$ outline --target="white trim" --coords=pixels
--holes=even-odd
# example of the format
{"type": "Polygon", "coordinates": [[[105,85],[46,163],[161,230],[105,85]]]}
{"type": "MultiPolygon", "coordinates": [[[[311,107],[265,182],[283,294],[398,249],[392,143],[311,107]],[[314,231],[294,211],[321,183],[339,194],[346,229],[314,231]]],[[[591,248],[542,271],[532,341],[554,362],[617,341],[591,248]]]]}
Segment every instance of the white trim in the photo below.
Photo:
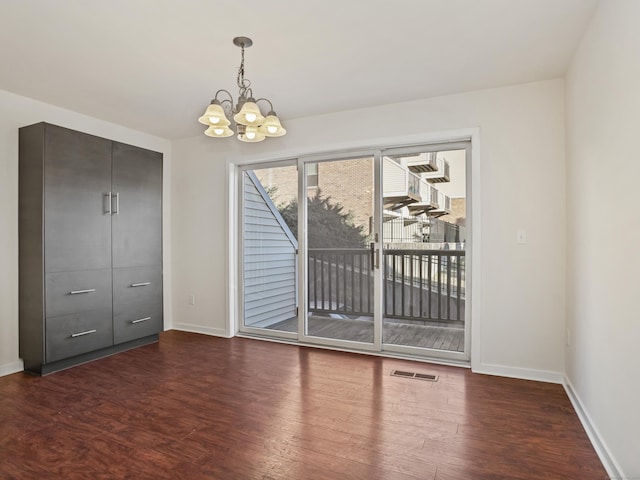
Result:
{"type": "Polygon", "coordinates": [[[467,265],[470,269],[470,274],[467,278],[471,278],[471,285],[467,299],[470,308],[466,310],[466,324],[470,326],[470,333],[465,327],[465,351],[470,353],[471,369],[480,368],[482,356],[481,332],[483,315],[481,301],[482,296],[481,292],[482,288],[481,259],[482,248],[481,241],[482,237],[481,226],[481,178],[480,131],[478,127],[469,131],[471,138],[471,164],[467,166],[471,172],[467,186],[471,191],[471,202],[467,201],[467,214],[471,219],[471,227],[469,233],[469,247],[466,252],[467,258],[467,265]]]}
{"type": "Polygon", "coordinates": [[[226,247],[227,255],[226,275],[227,279],[226,318],[226,329],[228,334],[224,336],[232,337],[239,332],[239,325],[242,320],[240,316],[243,311],[241,303],[241,296],[239,285],[241,269],[239,253],[241,248],[239,244],[240,239],[238,201],[237,200],[238,184],[240,176],[238,170],[237,165],[227,161],[227,185],[228,195],[226,200],[227,214],[225,221],[228,234],[226,247]]]}
{"type": "Polygon", "coordinates": [[[564,388],[582,425],[586,432],[588,437],[607,473],[611,479],[624,479],[629,478],[624,474],[622,469],[613,456],[611,452],[588,413],[568,377],[564,376],[563,383],[564,388]]]}
{"type": "Polygon", "coordinates": [[[296,159],[301,157],[318,158],[325,156],[335,156],[343,154],[347,156],[354,152],[371,151],[377,149],[386,149],[400,147],[418,146],[430,143],[447,143],[459,141],[464,141],[475,138],[479,131],[478,127],[446,130],[433,132],[399,136],[383,137],[345,142],[330,145],[325,148],[311,145],[311,146],[293,149],[289,148],[274,152],[264,152],[254,155],[244,155],[233,160],[236,165],[248,165],[273,161],[296,159]]]}
{"type": "Polygon", "coordinates": [[[2,365],[0,365],[0,377],[4,376],[23,371],[24,369],[23,360],[19,360],[14,362],[2,365]]]}
{"type": "Polygon", "coordinates": [[[548,371],[506,366],[502,365],[488,364],[484,363],[478,366],[472,366],[473,373],[483,374],[520,379],[538,381],[559,384],[563,384],[564,380],[564,374],[561,372],[548,371]]]}
{"type": "Polygon", "coordinates": [[[234,336],[224,329],[191,324],[181,323],[175,323],[172,330],[182,331],[186,332],[203,334],[207,335],[227,338],[231,338],[234,336]]]}

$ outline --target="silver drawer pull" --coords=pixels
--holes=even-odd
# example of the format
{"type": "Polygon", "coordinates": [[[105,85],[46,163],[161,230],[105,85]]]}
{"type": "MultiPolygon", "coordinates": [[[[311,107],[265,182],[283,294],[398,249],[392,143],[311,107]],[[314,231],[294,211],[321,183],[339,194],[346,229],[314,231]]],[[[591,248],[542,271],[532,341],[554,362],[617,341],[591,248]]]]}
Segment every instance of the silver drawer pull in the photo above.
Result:
{"type": "Polygon", "coordinates": [[[151,282],[143,282],[139,283],[134,283],[129,286],[134,287],[146,286],[151,284],[151,282]]]}
{"type": "Polygon", "coordinates": [[[94,329],[92,330],[85,331],[83,332],[75,333],[71,335],[71,338],[74,338],[90,334],[95,333],[98,331],[94,329]]]}
{"type": "Polygon", "coordinates": [[[132,324],[135,324],[150,320],[151,320],[151,317],[147,317],[143,318],[131,321],[132,324]]]}
{"type": "Polygon", "coordinates": [[[71,295],[84,294],[94,292],[97,290],[95,289],[84,289],[86,290],[82,290],[72,291],[68,293],[71,295]]]}

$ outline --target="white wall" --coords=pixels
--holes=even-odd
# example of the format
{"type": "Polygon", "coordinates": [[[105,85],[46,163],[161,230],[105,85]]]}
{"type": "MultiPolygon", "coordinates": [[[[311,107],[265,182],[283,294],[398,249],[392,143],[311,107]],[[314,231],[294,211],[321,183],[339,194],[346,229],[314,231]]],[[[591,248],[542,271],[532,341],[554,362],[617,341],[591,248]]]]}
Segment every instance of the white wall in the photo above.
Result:
{"type": "Polygon", "coordinates": [[[285,112],[281,112],[289,135],[255,144],[242,144],[233,138],[211,139],[203,136],[174,143],[173,186],[174,308],[175,327],[225,335],[227,318],[224,308],[227,297],[227,271],[225,220],[230,212],[227,196],[227,162],[290,157],[299,154],[389,142],[392,146],[400,137],[424,135],[434,132],[479,127],[481,140],[482,250],[481,311],[475,313],[482,326],[478,343],[482,348],[473,367],[478,371],[560,381],[564,370],[565,285],[565,176],[564,85],[562,79],[449,96],[287,121],[285,112]],[[528,245],[516,245],[516,230],[527,228],[528,245]],[[190,292],[202,301],[191,307],[186,302],[190,292]]]}
{"type": "MultiPolygon", "coordinates": [[[[170,202],[171,143],[167,140],[156,137],[82,115],[0,90],[0,375],[22,370],[22,364],[18,357],[18,127],[43,121],[164,153],[164,204],[168,206],[170,202]]],[[[171,328],[171,276],[170,209],[166,207],[164,213],[163,224],[165,301],[165,328],[171,328]]]]}
{"type": "Polygon", "coordinates": [[[172,245],[178,245],[173,250],[173,284],[174,328],[228,337],[226,326],[227,310],[227,236],[226,227],[228,207],[227,202],[227,166],[225,160],[217,155],[211,138],[203,136],[173,143],[174,162],[171,174],[172,182],[172,245]],[[195,296],[195,305],[188,305],[188,295],[195,296]]]}
{"type": "Polygon", "coordinates": [[[638,414],[640,358],[637,353],[640,340],[640,314],[638,308],[640,293],[640,256],[637,251],[640,244],[640,187],[640,158],[638,146],[638,131],[640,127],[640,2],[633,0],[608,0],[600,4],[577,52],[567,77],[567,192],[568,214],[567,273],[567,318],[571,346],[567,348],[567,377],[575,394],[608,453],[619,471],[612,473],[622,478],[640,478],[640,418],[638,414]]]}

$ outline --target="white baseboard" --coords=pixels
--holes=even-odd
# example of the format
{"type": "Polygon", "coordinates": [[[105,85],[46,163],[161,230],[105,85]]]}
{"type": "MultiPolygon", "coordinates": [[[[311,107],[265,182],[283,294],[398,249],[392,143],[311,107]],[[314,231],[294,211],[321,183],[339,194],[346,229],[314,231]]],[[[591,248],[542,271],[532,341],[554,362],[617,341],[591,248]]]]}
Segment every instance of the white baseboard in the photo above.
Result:
{"type": "Polygon", "coordinates": [[[24,370],[24,366],[22,360],[17,360],[19,361],[13,362],[8,364],[0,365],[0,377],[15,373],[20,372],[24,370]]]}
{"type": "Polygon", "coordinates": [[[564,374],[559,372],[529,369],[491,364],[481,364],[476,367],[472,365],[472,371],[475,373],[499,376],[521,379],[527,380],[540,381],[549,383],[562,384],[564,383],[564,374]]]}
{"type": "Polygon", "coordinates": [[[196,333],[227,338],[233,337],[224,329],[215,328],[183,323],[174,323],[173,328],[171,329],[182,331],[196,333]]]}
{"type": "Polygon", "coordinates": [[[592,421],[569,379],[565,375],[563,385],[565,390],[596,452],[604,466],[610,479],[622,480],[627,478],[619,465],[615,460],[595,425],[592,421]]]}

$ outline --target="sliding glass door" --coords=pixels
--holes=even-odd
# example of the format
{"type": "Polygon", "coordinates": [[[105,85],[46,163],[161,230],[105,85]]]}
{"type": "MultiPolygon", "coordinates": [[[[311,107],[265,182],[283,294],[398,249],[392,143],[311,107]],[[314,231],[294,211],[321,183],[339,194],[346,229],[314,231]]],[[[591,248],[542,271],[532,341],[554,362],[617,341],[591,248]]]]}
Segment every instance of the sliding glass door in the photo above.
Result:
{"type": "Polygon", "coordinates": [[[470,161],[470,141],[338,155],[305,157],[293,162],[242,169],[241,191],[243,332],[294,339],[301,342],[353,349],[391,352],[464,361],[469,358],[469,313],[465,303],[469,295],[467,266],[468,214],[470,210],[467,179],[470,161]]]}
{"type": "Polygon", "coordinates": [[[301,213],[304,241],[305,300],[305,312],[301,319],[301,338],[309,342],[366,349],[374,349],[379,336],[377,299],[378,271],[377,220],[376,156],[372,155],[308,160],[300,164],[306,175],[301,194],[305,207],[301,213]]]}

